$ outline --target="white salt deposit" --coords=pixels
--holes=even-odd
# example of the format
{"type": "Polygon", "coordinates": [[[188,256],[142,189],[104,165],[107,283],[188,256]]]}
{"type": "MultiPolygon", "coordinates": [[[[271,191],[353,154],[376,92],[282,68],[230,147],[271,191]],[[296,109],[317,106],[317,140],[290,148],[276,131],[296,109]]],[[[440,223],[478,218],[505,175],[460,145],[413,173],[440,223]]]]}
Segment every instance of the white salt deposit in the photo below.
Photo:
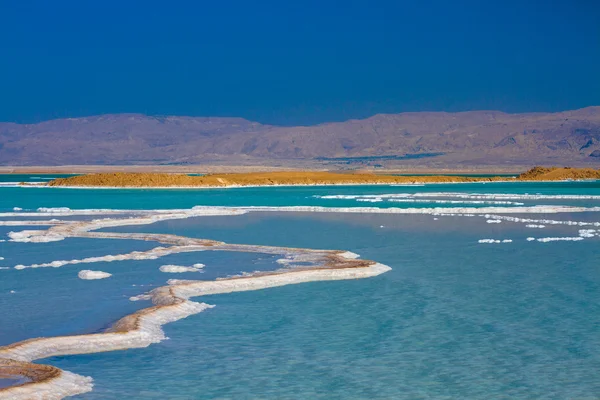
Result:
{"type": "Polygon", "coordinates": [[[113,275],[107,272],[99,271],[85,270],[81,270],[78,274],[78,278],[85,280],[95,280],[108,278],[113,275]]]}
{"type": "Polygon", "coordinates": [[[501,240],[497,239],[481,239],[477,241],[479,242],[478,243],[490,244],[509,243],[513,242],[513,240],[511,239],[505,239],[501,240]]]}
{"type": "Polygon", "coordinates": [[[537,241],[540,242],[545,242],[564,241],[579,241],[584,240],[584,237],[577,236],[579,237],[554,237],[538,238],[537,241]]]}
{"type": "Polygon", "coordinates": [[[598,236],[598,231],[594,229],[582,229],[584,230],[579,230],[579,235],[580,237],[589,238],[596,236],[598,236]]]}
{"type": "Polygon", "coordinates": [[[164,265],[159,268],[160,272],[171,273],[176,273],[195,272],[199,272],[205,266],[201,264],[195,264],[195,265],[190,267],[177,265],[164,265]],[[200,265],[202,266],[200,267],[196,267],[196,265],[200,265]]]}

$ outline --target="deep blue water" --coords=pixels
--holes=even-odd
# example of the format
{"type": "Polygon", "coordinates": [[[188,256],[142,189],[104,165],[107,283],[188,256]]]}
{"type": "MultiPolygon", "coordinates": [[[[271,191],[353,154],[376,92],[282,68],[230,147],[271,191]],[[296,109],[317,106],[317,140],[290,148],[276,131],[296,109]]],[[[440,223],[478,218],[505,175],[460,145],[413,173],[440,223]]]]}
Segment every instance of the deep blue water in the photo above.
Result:
{"type": "MultiPolygon", "coordinates": [[[[600,273],[598,266],[598,236],[575,242],[527,242],[526,237],[576,237],[581,226],[549,225],[543,229],[526,228],[524,223],[505,222],[490,224],[482,217],[272,212],[219,217],[203,217],[108,229],[112,231],[168,233],[237,243],[349,250],[392,267],[391,271],[378,277],[353,281],[319,282],[200,298],[216,307],[164,327],[170,339],[144,349],[54,358],[41,361],[94,379],[94,391],[78,397],[84,399],[144,398],[197,399],[232,398],[297,399],[414,399],[418,398],[529,399],[598,398],[600,391],[600,273]],[[512,239],[511,243],[479,244],[481,238],[512,239]]],[[[171,278],[209,279],[245,271],[274,268],[274,256],[240,253],[202,252],[172,255],[158,260],[116,262],[22,270],[0,270],[0,345],[34,336],[97,331],[148,303],[127,300],[171,278]],[[157,271],[160,264],[187,264],[206,263],[205,273],[167,274],[157,271]],[[78,280],[77,271],[86,268],[111,272],[112,278],[98,281],[78,280]]],[[[437,192],[600,194],[598,182],[542,184],[430,185],[419,187],[334,187],[185,190],[92,190],[0,188],[0,210],[8,211],[15,207],[64,206],[74,208],[182,208],[197,205],[274,205],[383,206],[387,204],[318,199],[313,195],[437,192]]],[[[156,243],[113,240],[69,239],[45,244],[0,242],[0,267],[148,249],[156,243]]],[[[598,212],[516,216],[571,221],[600,222],[598,212]]],[[[551,204],[598,206],[599,200],[551,200],[551,204]]],[[[550,204],[547,200],[530,200],[527,204],[550,204]]],[[[20,227],[0,227],[1,234],[20,227]]],[[[394,204],[406,208],[413,204],[394,204]]]]}

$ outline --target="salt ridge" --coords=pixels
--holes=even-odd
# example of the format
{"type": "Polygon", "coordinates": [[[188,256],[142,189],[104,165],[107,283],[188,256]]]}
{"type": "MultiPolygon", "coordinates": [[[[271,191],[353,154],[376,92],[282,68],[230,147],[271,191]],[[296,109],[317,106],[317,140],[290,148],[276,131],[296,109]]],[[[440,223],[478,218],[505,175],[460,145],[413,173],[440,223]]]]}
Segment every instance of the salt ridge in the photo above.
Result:
{"type": "MultiPolygon", "coordinates": [[[[131,300],[151,300],[155,306],[141,310],[118,321],[105,333],[32,339],[0,347],[0,363],[22,363],[20,369],[15,366],[15,375],[26,374],[33,368],[54,368],[27,363],[38,359],[64,355],[102,352],[148,346],[165,339],[161,326],[214,307],[208,304],[189,301],[190,297],[239,291],[254,290],[313,281],[357,279],[375,276],[391,270],[387,266],[370,261],[357,259],[358,255],[350,252],[283,248],[268,246],[238,245],[166,234],[92,232],[105,227],[148,224],[161,220],[186,218],[202,215],[237,215],[247,211],[238,209],[201,207],[188,210],[175,210],[139,213],[136,217],[130,218],[77,221],[67,224],[52,226],[46,230],[30,230],[9,233],[11,240],[23,242],[46,242],[75,237],[152,240],[173,246],[152,249],[148,252],[133,252],[125,255],[93,257],[81,260],[59,261],[35,265],[57,267],[72,263],[109,261],[116,258],[151,257],[176,251],[195,251],[216,250],[257,252],[283,255],[290,263],[284,263],[286,268],[267,273],[258,273],[243,277],[234,277],[212,281],[193,281],[169,280],[169,286],[155,289],[149,293],[132,297],[131,300]],[[312,268],[294,269],[294,262],[312,262],[312,268]]],[[[92,387],[91,378],[56,369],[56,375],[17,386],[0,389],[0,396],[15,399],[47,398],[57,399],[90,391],[92,387]]],[[[86,270],[84,276],[97,277],[107,273],[86,270]]],[[[35,266],[16,266],[20,269],[35,266]]],[[[193,268],[200,269],[200,264],[195,264],[193,268]]]]}

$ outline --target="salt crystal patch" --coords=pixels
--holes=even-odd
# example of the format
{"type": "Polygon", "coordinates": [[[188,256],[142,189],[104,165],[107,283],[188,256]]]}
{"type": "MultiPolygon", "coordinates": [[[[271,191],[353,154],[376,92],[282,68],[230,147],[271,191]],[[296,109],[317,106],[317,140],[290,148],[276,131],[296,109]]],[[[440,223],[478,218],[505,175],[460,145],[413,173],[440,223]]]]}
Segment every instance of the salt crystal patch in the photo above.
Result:
{"type": "Polygon", "coordinates": [[[545,238],[538,238],[537,241],[547,243],[545,242],[564,241],[580,241],[585,239],[582,237],[547,237],[545,238]]]}
{"type": "Polygon", "coordinates": [[[85,280],[93,280],[104,279],[109,277],[113,275],[111,274],[106,272],[100,271],[84,270],[80,270],[78,274],[78,278],[85,280]]]}
{"type": "Polygon", "coordinates": [[[205,265],[199,264],[203,266],[201,267],[197,267],[193,266],[191,267],[176,265],[164,265],[159,268],[160,272],[171,273],[176,273],[195,272],[199,272],[202,267],[205,265]]]}

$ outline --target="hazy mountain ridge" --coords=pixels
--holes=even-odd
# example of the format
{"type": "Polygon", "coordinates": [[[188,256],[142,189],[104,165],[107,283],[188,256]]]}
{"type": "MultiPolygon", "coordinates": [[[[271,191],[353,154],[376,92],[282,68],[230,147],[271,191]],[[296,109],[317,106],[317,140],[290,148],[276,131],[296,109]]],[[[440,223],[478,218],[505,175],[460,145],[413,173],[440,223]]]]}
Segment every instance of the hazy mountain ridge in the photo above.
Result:
{"type": "Polygon", "coordinates": [[[432,112],[381,114],[365,119],[309,126],[287,127],[265,125],[240,118],[200,117],[156,117],[137,114],[117,114],[53,120],[34,124],[0,123],[0,164],[7,165],[123,164],[207,163],[224,162],[239,164],[250,162],[283,162],[288,159],[309,160],[320,158],[378,156],[429,153],[444,153],[444,155],[412,162],[426,163],[463,164],[547,163],[562,164],[600,163],[600,157],[589,156],[600,153],[600,107],[589,107],[584,109],[554,113],[509,114],[497,111],[475,111],[455,113],[432,112]]]}

